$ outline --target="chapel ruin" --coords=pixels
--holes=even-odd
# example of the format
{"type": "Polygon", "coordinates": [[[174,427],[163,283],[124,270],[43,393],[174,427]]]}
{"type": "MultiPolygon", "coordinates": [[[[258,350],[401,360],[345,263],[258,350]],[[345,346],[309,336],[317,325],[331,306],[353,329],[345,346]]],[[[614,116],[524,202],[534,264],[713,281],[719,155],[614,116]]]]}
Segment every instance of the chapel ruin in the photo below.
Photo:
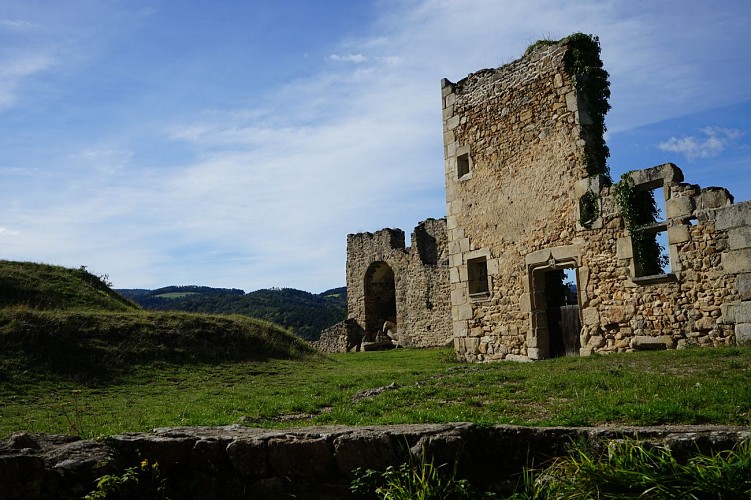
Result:
{"type": "Polygon", "coordinates": [[[403,346],[430,347],[452,343],[458,358],[466,361],[535,360],[567,355],[751,343],[751,202],[735,203],[727,189],[685,183],[680,168],[670,163],[627,173],[617,184],[611,180],[605,163],[609,153],[602,137],[609,89],[596,38],[578,33],[557,42],[535,43],[522,58],[496,69],[481,70],[456,83],[441,81],[446,193],[446,219],[428,219],[417,226],[406,248],[403,230],[391,229],[347,236],[348,320],[324,332],[318,346],[327,351],[343,351],[395,343],[403,346]]]}

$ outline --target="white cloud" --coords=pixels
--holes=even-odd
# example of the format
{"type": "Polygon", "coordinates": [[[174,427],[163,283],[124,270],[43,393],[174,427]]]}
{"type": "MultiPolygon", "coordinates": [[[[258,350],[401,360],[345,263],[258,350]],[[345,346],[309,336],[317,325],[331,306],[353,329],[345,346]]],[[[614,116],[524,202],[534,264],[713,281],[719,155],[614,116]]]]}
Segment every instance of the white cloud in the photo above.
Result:
{"type": "Polygon", "coordinates": [[[681,154],[689,160],[711,158],[719,156],[733,141],[737,139],[742,135],[741,131],[727,128],[711,127],[707,127],[701,130],[704,136],[698,138],[693,136],[673,137],[659,144],[658,148],[663,151],[681,154]]]}
{"type": "Polygon", "coordinates": [[[354,63],[358,64],[366,62],[367,58],[361,53],[355,54],[348,54],[344,55],[334,54],[329,55],[326,59],[337,62],[343,62],[354,63]]]}
{"type": "Polygon", "coordinates": [[[0,237],[11,236],[11,237],[15,236],[19,236],[21,233],[20,231],[16,230],[9,229],[5,227],[0,227],[0,237]]]}

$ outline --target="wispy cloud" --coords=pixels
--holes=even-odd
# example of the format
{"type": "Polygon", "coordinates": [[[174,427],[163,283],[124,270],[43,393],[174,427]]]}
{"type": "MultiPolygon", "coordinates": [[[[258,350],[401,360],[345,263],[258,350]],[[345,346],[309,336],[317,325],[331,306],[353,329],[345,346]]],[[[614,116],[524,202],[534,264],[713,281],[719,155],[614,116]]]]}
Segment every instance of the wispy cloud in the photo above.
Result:
{"type": "Polygon", "coordinates": [[[54,58],[46,54],[31,53],[29,54],[17,54],[4,58],[0,59],[0,110],[6,109],[11,107],[16,103],[17,97],[17,91],[25,79],[48,69],[55,63],[54,58]]]}
{"type": "MultiPolygon", "coordinates": [[[[118,286],[156,286],[191,283],[244,288],[283,286],[320,290],[343,284],[346,233],[398,226],[409,232],[418,220],[445,214],[444,175],[439,81],[444,77],[455,81],[481,68],[498,66],[519,57],[537,38],[558,38],[577,31],[599,34],[613,89],[608,125],[612,133],[676,116],[699,103],[704,109],[747,98],[748,60],[730,56],[746,37],[747,9],[684,9],[678,0],[638,4],[624,0],[563,3],[556,0],[503,1],[493,0],[386,0],[369,3],[373,15],[347,33],[295,34],[315,59],[298,72],[292,52],[276,53],[284,44],[265,47],[261,55],[249,56],[245,28],[224,37],[236,27],[207,16],[200,44],[186,34],[182,16],[198,15],[192,2],[178,8],[160,4],[154,11],[136,15],[94,2],[69,13],[63,28],[44,44],[16,45],[27,54],[0,55],[0,108],[19,113],[0,127],[0,147],[16,141],[13,123],[49,123],[47,131],[23,130],[30,148],[3,159],[0,213],[5,237],[22,227],[22,238],[4,238],[4,254],[77,266],[85,263],[98,273],[109,273],[118,286]],[[48,99],[25,116],[23,103],[39,103],[38,97],[48,99]],[[49,68],[42,85],[24,85],[49,68]],[[207,55],[222,62],[212,67],[207,55]]],[[[697,155],[713,153],[732,144],[732,132],[713,129],[687,137],[665,132],[666,147],[697,155]]],[[[62,11],[38,8],[39,24],[51,28],[62,11]]],[[[0,24],[19,41],[23,24],[0,24]]]]}
{"type": "Polygon", "coordinates": [[[658,145],[659,149],[666,152],[670,152],[680,154],[689,160],[711,158],[719,156],[723,151],[742,135],[742,131],[734,129],[715,127],[707,127],[701,130],[703,136],[699,137],[692,136],[672,137],[658,145]]]}
{"type": "Polygon", "coordinates": [[[37,27],[37,25],[31,22],[17,19],[0,19],[0,27],[3,28],[16,31],[23,31],[31,29],[37,27]]]}
{"type": "Polygon", "coordinates": [[[99,171],[107,173],[112,173],[120,170],[129,163],[133,156],[133,151],[121,148],[116,148],[105,147],[101,148],[86,148],[73,156],[74,160],[84,163],[99,171]]]}
{"type": "Polygon", "coordinates": [[[327,59],[332,61],[339,62],[354,63],[359,64],[367,61],[367,57],[360,53],[356,54],[348,54],[344,55],[336,54],[332,54],[327,57],[327,59]]]}

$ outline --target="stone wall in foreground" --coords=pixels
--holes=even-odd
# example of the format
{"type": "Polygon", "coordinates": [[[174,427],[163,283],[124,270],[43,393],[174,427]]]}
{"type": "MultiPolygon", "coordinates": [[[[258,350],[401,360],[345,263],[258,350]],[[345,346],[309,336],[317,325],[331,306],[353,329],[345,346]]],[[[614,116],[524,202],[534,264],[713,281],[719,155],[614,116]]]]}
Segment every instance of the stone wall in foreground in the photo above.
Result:
{"type": "Polygon", "coordinates": [[[729,449],[750,436],[748,428],[683,426],[644,428],[536,428],[512,426],[481,426],[465,423],[361,427],[320,427],[280,430],[249,428],[240,426],[165,428],[146,433],[130,433],[110,437],[101,442],[63,436],[16,434],[0,444],[0,491],[4,500],[80,498],[94,488],[96,479],[104,474],[117,474],[145,459],[158,463],[171,488],[170,497],[176,499],[268,498],[350,498],[349,485],[357,467],[379,470],[420,457],[423,452],[437,464],[456,464],[458,477],[467,479],[478,489],[506,492],[514,485],[524,467],[568,454],[572,442],[603,446],[608,440],[627,437],[668,445],[678,459],[699,451],[705,453],[729,449]]]}

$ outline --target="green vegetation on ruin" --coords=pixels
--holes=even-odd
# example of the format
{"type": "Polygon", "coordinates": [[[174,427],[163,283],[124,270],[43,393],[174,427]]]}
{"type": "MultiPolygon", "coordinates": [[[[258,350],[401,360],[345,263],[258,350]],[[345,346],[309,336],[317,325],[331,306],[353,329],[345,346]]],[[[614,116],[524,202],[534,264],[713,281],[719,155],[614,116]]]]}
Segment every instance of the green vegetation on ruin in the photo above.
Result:
{"type": "Polygon", "coordinates": [[[640,275],[655,275],[663,273],[665,268],[669,263],[669,258],[663,254],[664,249],[658,242],[654,233],[647,232],[641,229],[656,222],[659,211],[653,192],[649,190],[637,190],[630,172],[623,174],[619,182],[614,185],[614,192],[621,216],[632,240],[632,244],[636,266],[640,275]]]}

